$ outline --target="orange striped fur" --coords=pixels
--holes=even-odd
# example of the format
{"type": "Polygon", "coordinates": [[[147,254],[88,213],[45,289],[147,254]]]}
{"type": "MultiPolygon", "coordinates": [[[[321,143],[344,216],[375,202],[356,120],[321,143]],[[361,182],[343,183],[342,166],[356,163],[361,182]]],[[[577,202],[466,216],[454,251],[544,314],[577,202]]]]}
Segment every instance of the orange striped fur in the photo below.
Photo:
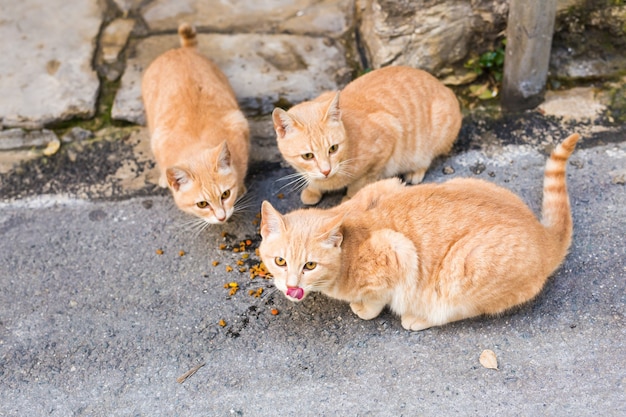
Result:
{"type": "Polygon", "coordinates": [[[151,147],[160,171],[160,185],[171,189],[175,202],[180,209],[197,217],[208,223],[223,223],[234,213],[236,200],[245,193],[244,180],[246,176],[249,152],[249,132],[248,123],[238,106],[236,98],[227,78],[216,65],[197,51],[196,30],[188,24],[183,24],[178,28],[182,47],[167,52],[158,57],[145,71],[142,81],[142,93],[148,125],[151,135],[151,147]]]}
{"type": "Polygon", "coordinates": [[[325,191],[337,190],[347,187],[347,197],[351,197],[366,184],[399,174],[405,175],[408,182],[415,184],[421,181],[433,158],[449,151],[458,134],[462,119],[458,100],[452,91],[427,72],[409,67],[395,66],[375,70],[360,77],[349,84],[340,93],[328,92],[311,101],[301,103],[286,111],[278,108],[272,113],[279,149],[285,160],[301,174],[301,184],[306,185],[301,194],[303,204],[317,204],[325,191]]]}
{"type": "Polygon", "coordinates": [[[542,222],[538,219],[520,198],[505,188],[483,180],[458,178],[439,184],[404,185],[397,179],[383,180],[366,186],[351,199],[332,209],[301,209],[282,216],[267,202],[263,203],[262,212],[260,256],[273,276],[276,287],[294,301],[304,299],[310,292],[319,291],[331,297],[349,302],[353,312],[363,319],[375,318],[386,305],[401,318],[403,328],[418,330],[484,314],[498,314],[532,299],[541,291],[547,279],[563,262],[571,242],[572,222],[565,178],[566,162],[580,137],[575,133],[557,147],[546,163],[542,222]]]}

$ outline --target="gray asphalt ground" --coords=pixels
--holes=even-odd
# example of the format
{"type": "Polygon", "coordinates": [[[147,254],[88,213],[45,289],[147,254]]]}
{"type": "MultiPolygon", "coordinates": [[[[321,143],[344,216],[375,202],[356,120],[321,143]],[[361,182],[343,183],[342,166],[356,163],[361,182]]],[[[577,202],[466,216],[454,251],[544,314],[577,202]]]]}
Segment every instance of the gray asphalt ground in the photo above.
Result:
{"type": "MultiPolygon", "coordinates": [[[[348,305],[317,294],[296,305],[274,291],[271,281],[238,272],[236,262],[243,256],[230,250],[246,238],[252,241],[245,267],[259,262],[252,249],[260,242],[254,224],[260,202],[267,197],[282,212],[299,206],[297,194],[280,189],[288,168],[250,174],[251,209],[224,227],[215,227],[199,232],[184,225],[189,219],[175,208],[169,196],[134,197],[120,201],[91,201],[67,199],[59,195],[35,197],[2,203],[0,213],[0,416],[547,416],[626,416],[626,279],[626,194],[619,176],[626,168],[626,141],[611,142],[586,142],[571,158],[567,174],[574,219],[574,241],[568,258],[536,300],[501,317],[472,319],[414,333],[403,330],[399,319],[386,311],[378,318],[366,322],[353,315],[348,305]],[[500,370],[486,369],[478,361],[484,348],[495,352],[500,370]],[[206,364],[180,384],[176,379],[199,364],[206,364]],[[237,282],[241,290],[230,297],[224,283],[237,282]],[[259,299],[248,294],[259,288],[265,289],[259,299]],[[236,269],[226,273],[227,264],[236,269]]],[[[442,181],[455,176],[477,176],[511,188],[538,213],[545,155],[540,146],[511,145],[461,151],[436,163],[424,181],[442,181]]],[[[322,205],[335,204],[341,196],[326,197],[322,205]]]]}

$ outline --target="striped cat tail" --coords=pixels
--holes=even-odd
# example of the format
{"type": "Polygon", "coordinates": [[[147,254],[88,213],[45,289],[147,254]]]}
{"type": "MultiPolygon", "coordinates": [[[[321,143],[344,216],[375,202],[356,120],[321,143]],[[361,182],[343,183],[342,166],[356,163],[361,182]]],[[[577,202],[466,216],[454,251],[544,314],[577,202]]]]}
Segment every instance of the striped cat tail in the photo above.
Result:
{"type": "Polygon", "coordinates": [[[556,242],[556,247],[561,254],[561,257],[565,255],[571,243],[573,225],[566,181],[566,165],[568,159],[575,149],[577,143],[580,138],[580,134],[572,134],[554,149],[546,163],[544,175],[542,218],[542,224],[548,229],[551,236],[555,238],[556,242]]]}
{"type": "Polygon", "coordinates": [[[196,29],[191,25],[187,23],[182,23],[178,29],[178,33],[180,38],[181,46],[184,47],[193,47],[197,46],[196,29]]]}

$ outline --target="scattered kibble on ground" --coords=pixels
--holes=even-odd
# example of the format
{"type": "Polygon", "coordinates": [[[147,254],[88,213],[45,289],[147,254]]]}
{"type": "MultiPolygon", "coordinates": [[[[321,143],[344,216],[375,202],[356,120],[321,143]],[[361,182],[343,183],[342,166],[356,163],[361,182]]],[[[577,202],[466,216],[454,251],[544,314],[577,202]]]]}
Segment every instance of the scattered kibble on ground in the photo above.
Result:
{"type": "Polygon", "coordinates": [[[212,264],[214,267],[219,265],[219,261],[213,261],[212,264]]]}
{"type": "Polygon", "coordinates": [[[263,288],[257,288],[259,289],[255,290],[252,289],[248,291],[249,295],[254,297],[256,298],[260,298],[263,292],[263,288]]]}
{"type": "Polygon", "coordinates": [[[164,251],[161,249],[157,249],[156,252],[157,255],[163,255],[164,251]]]}
{"type": "Polygon", "coordinates": [[[225,327],[226,325],[226,324],[225,320],[221,319],[218,324],[222,327],[225,327]]]}
{"type": "Polygon", "coordinates": [[[277,315],[279,314],[279,310],[275,308],[274,307],[271,311],[272,316],[273,315],[277,315]]]}
{"type": "Polygon", "coordinates": [[[239,289],[239,286],[237,282],[231,282],[224,284],[224,288],[229,289],[229,296],[232,296],[236,294],[239,289]]]}
{"type": "Polygon", "coordinates": [[[271,275],[267,270],[263,262],[258,263],[260,264],[256,264],[251,267],[250,268],[250,278],[253,279],[257,277],[257,276],[268,279],[271,278],[271,275]]]}
{"type": "Polygon", "coordinates": [[[179,256],[181,256],[181,257],[185,255],[185,251],[184,250],[180,250],[179,252],[179,256]]]}

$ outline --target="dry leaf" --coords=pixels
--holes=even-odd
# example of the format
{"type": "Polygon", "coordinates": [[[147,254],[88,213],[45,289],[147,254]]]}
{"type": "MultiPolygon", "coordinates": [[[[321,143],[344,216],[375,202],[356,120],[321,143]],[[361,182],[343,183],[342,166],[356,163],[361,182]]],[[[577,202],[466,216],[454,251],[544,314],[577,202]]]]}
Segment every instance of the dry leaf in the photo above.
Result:
{"type": "Polygon", "coordinates": [[[198,370],[204,366],[205,366],[205,363],[200,363],[182,375],[177,378],[177,383],[181,384],[186,381],[189,377],[195,374],[198,370]]]}
{"type": "Polygon", "coordinates": [[[46,156],[51,156],[55,154],[60,148],[61,144],[60,140],[56,139],[49,142],[44,150],[43,149],[43,154],[46,156]]]}
{"type": "Polygon", "coordinates": [[[498,370],[498,366],[497,359],[495,354],[492,350],[486,349],[487,350],[483,350],[480,356],[479,360],[482,366],[486,368],[498,370]]]}

